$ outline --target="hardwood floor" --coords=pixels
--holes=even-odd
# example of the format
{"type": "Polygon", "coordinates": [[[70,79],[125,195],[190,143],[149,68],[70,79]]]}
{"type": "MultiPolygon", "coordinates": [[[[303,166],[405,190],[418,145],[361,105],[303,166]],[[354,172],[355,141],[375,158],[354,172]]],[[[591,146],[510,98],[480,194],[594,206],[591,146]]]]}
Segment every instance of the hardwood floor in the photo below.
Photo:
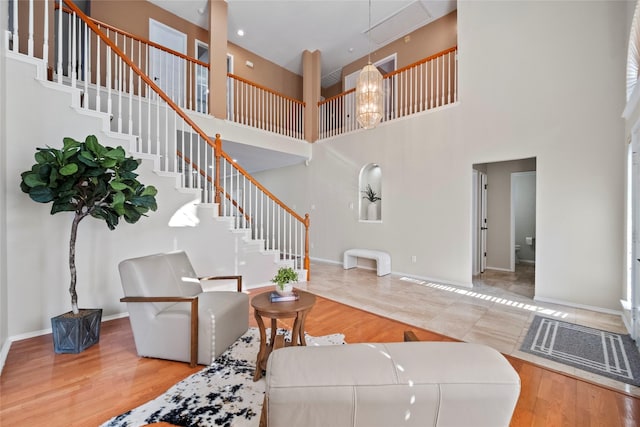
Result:
{"type": "MultiPolygon", "coordinates": [[[[54,355],[50,334],[13,343],[0,379],[0,426],[96,426],[110,418],[135,407],[159,395],[172,385],[203,367],[189,368],[188,364],[155,359],[139,358],[136,353],[128,317],[103,323],[100,343],[78,355],[54,355]]],[[[522,388],[511,426],[640,426],[640,399],[536,366],[532,363],[507,356],[522,379],[522,388]]],[[[317,303],[307,318],[306,329],[312,336],[342,332],[347,342],[388,342],[403,341],[403,331],[411,328],[421,340],[447,341],[452,339],[429,331],[420,329],[319,297],[317,303]]],[[[255,327],[255,321],[251,312],[250,323],[255,327]]],[[[262,291],[253,289],[252,294],[262,291]]]]}

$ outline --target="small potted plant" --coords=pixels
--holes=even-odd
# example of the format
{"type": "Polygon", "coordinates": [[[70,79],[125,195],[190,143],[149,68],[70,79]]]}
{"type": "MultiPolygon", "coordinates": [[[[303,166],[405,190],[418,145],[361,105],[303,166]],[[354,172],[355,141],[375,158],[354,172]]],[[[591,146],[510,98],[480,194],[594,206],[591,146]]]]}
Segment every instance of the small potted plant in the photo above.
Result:
{"type": "Polygon", "coordinates": [[[280,295],[290,295],[293,290],[293,283],[298,282],[298,274],[295,270],[290,267],[280,267],[276,275],[271,281],[276,284],[276,292],[280,295]]]}
{"type": "Polygon", "coordinates": [[[127,223],[135,223],[149,211],[157,209],[155,196],[158,191],[152,186],[145,186],[136,179],[138,175],[134,172],[141,161],[126,156],[123,147],[112,148],[101,145],[95,136],[90,135],[82,142],[64,137],[62,149],[38,148],[35,157],[36,163],[28,170],[22,173],[20,187],[34,202],[45,203],[52,202],[51,213],[69,212],[73,214],[69,244],[70,291],[72,311],[55,317],[51,319],[55,353],[78,353],[98,342],[102,309],[79,309],[76,290],[76,269],[75,260],[78,225],[84,218],[91,217],[104,221],[110,230],[114,230],[122,217],[127,223]]]}
{"type": "Polygon", "coordinates": [[[381,200],[377,193],[373,190],[370,184],[367,184],[366,189],[360,192],[365,195],[362,197],[370,202],[367,208],[367,220],[376,220],[378,219],[376,202],[381,200]]]}

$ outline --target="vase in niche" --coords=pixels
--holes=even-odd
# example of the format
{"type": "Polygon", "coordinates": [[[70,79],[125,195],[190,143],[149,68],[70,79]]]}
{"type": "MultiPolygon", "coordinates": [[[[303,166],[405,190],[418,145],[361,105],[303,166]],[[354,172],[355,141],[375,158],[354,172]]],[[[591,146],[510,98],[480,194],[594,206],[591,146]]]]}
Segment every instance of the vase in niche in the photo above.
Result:
{"type": "Polygon", "coordinates": [[[375,202],[368,204],[367,213],[367,219],[371,221],[377,221],[378,219],[378,209],[377,204],[375,202]]]}

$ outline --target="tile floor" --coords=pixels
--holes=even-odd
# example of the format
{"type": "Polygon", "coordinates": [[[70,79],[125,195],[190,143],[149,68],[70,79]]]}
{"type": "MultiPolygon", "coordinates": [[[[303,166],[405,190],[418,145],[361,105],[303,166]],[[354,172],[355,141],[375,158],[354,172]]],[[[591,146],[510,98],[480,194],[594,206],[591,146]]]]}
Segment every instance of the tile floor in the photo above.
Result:
{"type": "Polygon", "coordinates": [[[397,320],[468,342],[483,343],[504,353],[526,360],[640,397],[640,387],[636,387],[519,351],[521,343],[535,314],[541,314],[569,322],[620,333],[627,333],[620,316],[565,306],[534,301],[534,266],[519,264],[515,272],[489,270],[473,279],[474,289],[437,284],[393,274],[381,277],[376,276],[375,270],[364,268],[344,270],[341,265],[313,262],[311,266],[311,282],[298,284],[318,295],[397,320]]]}

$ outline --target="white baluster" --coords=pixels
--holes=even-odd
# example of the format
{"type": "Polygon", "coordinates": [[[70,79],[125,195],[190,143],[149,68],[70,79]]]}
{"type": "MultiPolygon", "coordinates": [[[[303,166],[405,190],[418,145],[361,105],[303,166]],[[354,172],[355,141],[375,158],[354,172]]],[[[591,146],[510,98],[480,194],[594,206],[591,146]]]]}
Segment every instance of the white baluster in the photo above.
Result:
{"type": "Polygon", "coordinates": [[[433,70],[434,66],[433,60],[431,60],[430,62],[429,60],[430,66],[431,87],[430,94],[430,108],[434,108],[434,95],[435,91],[434,84],[434,74],[433,70]]]}
{"type": "MultiPolygon", "coordinates": [[[[34,4],[33,0],[29,0],[28,23],[28,56],[34,56],[34,42],[33,38],[34,32],[34,4]]],[[[45,18],[46,21],[46,15],[45,18]]]]}
{"type": "Polygon", "coordinates": [[[111,90],[112,82],[111,47],[110,45],[107,45],[106,60],[106,79],[105,83],[107,87],[107,113],[112,120],[112,103],[111,90]]]}
{"type": "Polygon", "coordinates": [[[48,14],[49,2],[45,0],[44,5],[44,14],[43,45],[43,61],[45,65],[45,68],[48,72],[48,61],[49,47],[48,43],[49,35],[48,37],[49,31],[49,19],[48,14]]]}
{"type": "Polygon", "coordinates": [[[71,36],[69,42],[70,43],[69,50],[70,55],[69,64],[69,75],[71,78],[71,86],[76,89],[76,81],[77,77],[76,70],[76,46],[77,42],[76,37],[76,26],[77,20],[75,12],[70,15],[71,20],[70,21],[71,36]]]}
{"type": "Polygon", "coordinates": [[[83,68],[82,66],[84,77],[84,86],[83,107],[89,109],[89,81],[90,77],[89,70],[89,46],[90,44],[89,29],[86,23],[83,20],[83,42],[84,46],[83,51],[83,68]]]}
{"type": "MultiPolygon", "coordinates": [[[[63,47],[62,49],[63,44],[61,41],[63,40],[62,35],[62,24],[63,20],[62,9],[63,11],[62,4],[62,0],[59,0],[58,25],[58,49],[57,72],[57,79],[59,84],[63,83],[62,82],[62,76],[63,74],[62,67],[63,47]]],[[[17,1],[13,4],[15,4],[14,11],[17,6],[17,1]]]]}
{"type": "Polygon", "coordinates": [[[441,86],[441,105],[444,105],[445,101],[445,90],[444,86],[445,80],[445,57],[441,56],[442,71],[441,86]]]}
{"type": "MultiPolygon", "coordinates": [[[[143,145],[144,143],[142,127],[142,90],[142,81],[141,76],[142,75],[138,74],[137,79],[137,91],[138,113],[138,119],[137,123],[138,127],[138,145],[139,143],[138,151],[143,153],[143,145]]],[[[137,41],[138,49],[138,60],[140,66],[141,64],[142,52],[141,47],[142,43],[139,41],[137,41]]]]}
{"type": "MultiPolygon", "coordinates": [[[[13,18],[12,22],[13,24],[12,45],[12,49],[15,53],[19,51],[19,26],[18,11],[19,3],[17,0],[13,0],[13,18]]],[[[60,40],[62,39],[60,36],[60,40]]],[[[62,10],[62,8],[59,9],[62,10]]]]}
{"type": "MultiPolygon", "coordinates": [[[[157,154],[161,157],[161,152],[160,129],[160,100],[158,97],[154,103],[154,104],[156,112],[156,130],[155,128],[156,136],[156,141],[155,154],[157,154]]],[[[148,89],[153,90],[151,87],[148,89]]]]}
{"type": "MultiPolygon", "coordinates": [[[[120,134],[122,131],[122,100],[123,84],[122,82],[123,78],[122,73],[123,75],[123,69],[122,58],[119,56],[116,57],[117,63],[117,86],[116,88],[118,96],[118,110],[117,129],[120,134]]],[[[116,35],[116,41],[118,40],[116,35]]],[[[116,42],[116,46],[117,46],[117,42],[116,42]]]]}
{"type": "Polygon", "coordinates": [[[101,58],[100,51],[101,41],[100,37],[96,34],[96,111],[102,111],[101,106],[101,94],[102,90],[101,85],[101,58]]]}
{"type": "Polygon", "coordinates": [[[454,102],[457,102],[458,98],[457,97],[457,86],[458,78],[457,80],[458,74],[458,57],[457,48],[454,52],[454,102]]]}
{"type": "MultiPolygon", "coordinates": [[[[169,171],[169,149],[168,145],[169,137],[169,108],[168,104],[161,99],[159,99],[159,105],[162,105],[164,109],[164,135],[162,135],[164,142],[164,150],[162,154],[163,163],[165,171],[169,171]]],[[[194,156],[190,156],[193,163],[194,156]]],[[[193,175],[191,178],[193,182],[193,175]]]]}
{"type": "MultiPolygon", "coordinates": [[[[129,66],[127,67],[129,75],[128,84],[128,134],[133,136],[133,91],[134,93],[133,87],[133,83],[134,79],[133,72],[132,68],[129,66]]],[[[131,39],[130,44],[130,48],[131,60],[133,61],[134,57],[133,53],[134,49],[133,39],[131,39]]]]}

